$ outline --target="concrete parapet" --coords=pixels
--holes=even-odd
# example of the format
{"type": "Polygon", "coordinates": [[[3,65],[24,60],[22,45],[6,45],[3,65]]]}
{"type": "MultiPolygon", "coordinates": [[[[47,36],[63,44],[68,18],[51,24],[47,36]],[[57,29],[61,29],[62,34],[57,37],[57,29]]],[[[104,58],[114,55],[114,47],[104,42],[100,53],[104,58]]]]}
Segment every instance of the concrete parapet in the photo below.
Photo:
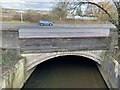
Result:
{"type": "Polygon", "coordinates": [[[109,36],[111,37],[110,50],[114,50],[118,44],[118,33],[116,28],[112,28],[111,30],[110,28],[110,35],[109,36]]]}
{"type": "Polygon", "coordinates": [[[0,46],[0,48],[5,49],[11,49],[12,51],[12,49],[16,50],[19,55],[20,53],[19,40],[19,34],[18,30],[20,29],[17,28],[2,28],[2,42],[0,42],[2,46],[1,48],[0,46]]]}

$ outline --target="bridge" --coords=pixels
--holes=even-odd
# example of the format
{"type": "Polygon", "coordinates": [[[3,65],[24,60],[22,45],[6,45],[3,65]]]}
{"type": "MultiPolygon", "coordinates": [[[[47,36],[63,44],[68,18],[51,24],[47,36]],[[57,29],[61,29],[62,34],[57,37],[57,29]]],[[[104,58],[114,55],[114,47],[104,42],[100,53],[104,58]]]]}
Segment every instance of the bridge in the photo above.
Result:
{"type": "Polygon", "coordinates": [[[69,55],[80,56],[91,59],[92,60],[96,62],[99,69],[103,77],[109,88],[119,88],[120,86],[118,82],[120,74],[118,70],[119,70],[119,64],[117,58],[116,56],[116,58],[113,56],[116,51],[117,43],[117,34],[116,30],[112,29],[103,29],[97,28],[99,29],[74,29],[74,31],[73,31],[70,29],[65,31],[61,29],[56,30],[51,30],[49,31],[45,29],[46,30],[38,30],[40,31],[34,30],[34,31],[29,29],[25,31],[24,29],[19,30],[19,44],[22,55],[22,56],[26,57],[24,74],[24,78],[23,82],[21,86],[23,85],[30,76],[35,69],[37,65],[47,60],[49,60],[52,58],[58,57],[61,56],[65,56],[69,55]]]}

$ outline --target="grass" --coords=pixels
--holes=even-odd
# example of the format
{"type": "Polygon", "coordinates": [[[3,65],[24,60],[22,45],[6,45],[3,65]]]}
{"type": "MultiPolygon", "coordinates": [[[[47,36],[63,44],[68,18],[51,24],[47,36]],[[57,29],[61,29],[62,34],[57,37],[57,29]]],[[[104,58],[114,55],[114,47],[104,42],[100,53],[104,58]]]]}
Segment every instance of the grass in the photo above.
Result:
{"type": "Polygon", "coordinates": [[[15,21],[4,21],[0,22],[0,23],[5,24],[24,24],[29,23],[31,22],[27,22],[15,21]]]}

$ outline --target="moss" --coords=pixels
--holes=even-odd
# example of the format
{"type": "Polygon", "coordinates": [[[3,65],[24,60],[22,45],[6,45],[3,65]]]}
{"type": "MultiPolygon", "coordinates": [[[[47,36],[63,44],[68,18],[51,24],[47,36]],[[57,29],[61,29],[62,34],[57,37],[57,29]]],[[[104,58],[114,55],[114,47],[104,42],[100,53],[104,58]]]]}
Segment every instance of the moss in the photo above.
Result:
{"type": "Polygon", "coordinates": [[[19,60],[23,57],[19,56],[17,56],[17,55],[8,51],[6,52],[2,52],[2,62],[3,64],[7,64],[11,62],[12,61],[19,60]]]}
{"type": "Polygon", "coordinates": [[[118,32],[117,28],[111,28],[109,29],[113,32],[118,32]]]}
{"type": "Polygon", "coordinates": [[[21,56],[20,56],[15,53],[12,52],[8,50],[6,50],[4,51],[3,49],[2,54],[2,69],[4,73],[6,71],[15,65],[19,60],[25,58],[21,56]]]}

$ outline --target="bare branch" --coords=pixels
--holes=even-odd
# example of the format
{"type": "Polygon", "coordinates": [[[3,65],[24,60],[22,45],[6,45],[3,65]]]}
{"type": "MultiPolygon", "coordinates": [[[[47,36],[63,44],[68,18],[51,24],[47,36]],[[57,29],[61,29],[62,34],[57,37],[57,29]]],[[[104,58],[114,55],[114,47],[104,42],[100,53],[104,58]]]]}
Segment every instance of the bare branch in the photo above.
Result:
{"type": "Polygon", "coordinates": [[[79,2],[78,4],[82,5],[83,4],[91,4],[96,6],[105,12],[108,16],[110,18],[109,21],[117,27],[118,27],[118,26],[117,22],[113,19],[107,10],[106,10],[101,6],[93,2],[86,1],[88,2],[79,2]]]}

